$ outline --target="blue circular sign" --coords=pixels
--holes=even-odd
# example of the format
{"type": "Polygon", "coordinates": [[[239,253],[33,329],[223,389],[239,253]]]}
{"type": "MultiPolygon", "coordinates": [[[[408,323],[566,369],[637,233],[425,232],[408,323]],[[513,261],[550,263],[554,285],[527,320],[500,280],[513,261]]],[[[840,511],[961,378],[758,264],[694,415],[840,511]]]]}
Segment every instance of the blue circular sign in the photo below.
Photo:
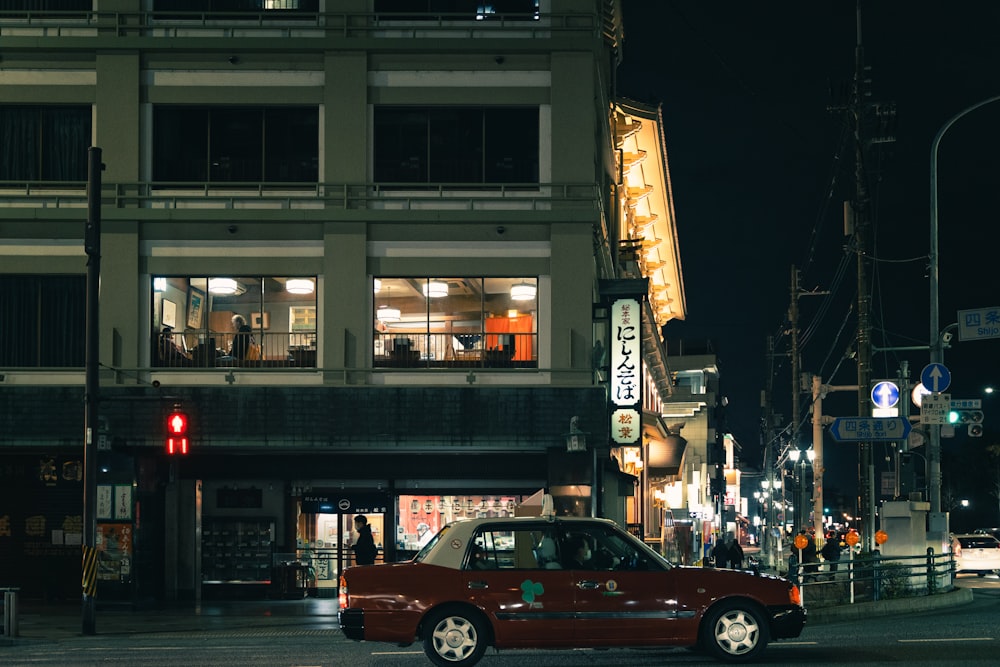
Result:
{"type": "Polygon", "coordinates": [[[885,409],[894,407],[899,402],[899,389],[897,385],[890,381],[880,381],[872,388],[871,395],[871,400],[876,407],[885,409]]]}
{"type": "Polygon", "coordinates": [[[921,373],[921,382],[927,390],[933,393],[939,393],[950,387],[951,377],[950,371],[942,363],[931,363],[924,367],[921,373]]]}

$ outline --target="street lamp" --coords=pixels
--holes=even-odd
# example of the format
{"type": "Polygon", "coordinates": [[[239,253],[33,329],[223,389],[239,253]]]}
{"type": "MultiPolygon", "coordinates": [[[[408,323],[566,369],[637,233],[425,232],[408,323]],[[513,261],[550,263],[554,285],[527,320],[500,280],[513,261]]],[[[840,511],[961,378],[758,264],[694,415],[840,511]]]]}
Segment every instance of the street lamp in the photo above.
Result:
{"type": "MultiPolygon", "coordinates": [[[[929,325],[930,363],[941,363],[943,354],[944,342],[939,332],[939,255],[938,186],[937,169],[938,149],[943,136],[954,123],[967,114],[983,106],[1000,100],[1000,94],[971,105],[958,113],[941,126],[932,142],[930,156],[930,244],[929,261],[930,321],[929,325]]],[[[928,449],[930,510],[932,515],[941,513],[940,426],[931,425],[928,449]]],[[[948,528],[947,523],[942,519],[938,525],[931,523],[931,532],[936,533],[943,540],[946,536],[948,528]]]]}
{"type": "Polygon", "coordinates": [[[806,470],[808,465],[810,465],[815,458],[815,454],[814,449],[810,448],[804,452],[798,449],[790,449],[788,453],[788,458],[793,463],[793,468],[798,468],[797,472],[798,484],[798,498],[795,503],[794,513],[795,521],[795,529],[798,530],[804,527],[803,523],[808,517],[802,515],[808,503],[806,470]]]}

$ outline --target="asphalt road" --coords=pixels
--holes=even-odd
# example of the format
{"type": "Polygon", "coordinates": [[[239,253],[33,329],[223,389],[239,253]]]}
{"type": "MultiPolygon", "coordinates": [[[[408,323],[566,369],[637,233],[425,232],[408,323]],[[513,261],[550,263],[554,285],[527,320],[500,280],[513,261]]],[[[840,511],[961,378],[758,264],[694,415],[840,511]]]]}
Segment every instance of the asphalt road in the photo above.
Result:
{"type": "MultiPolygon", "coordinates": [[[[31,641],[0,648],[0,664],[17,666],[60,665],[160,665],[174,667],[197,665],[264,665],[280,667],[340,666],[361,667],[423,667],[429,664],[418,645],[402,647],[348,641],[327,621],[319,623],[304,619],[301,624],[255,629],[69,637],[55,641],[31,641]]],[[[1000,654],[1000,580],[993,576],[985,578],[966,577],[959,580],[960,585],[975,588],[972,604],[936,611],[808,626],[799,639],[771,644],[759,665],[847,665],[855,667],[893,663],[912,665],[996,665],[1000,654]]],[[[666,664],[718,664],[708,656],[683,649],[634,650],[514,651],[499,653],[489,652],[480,664],[484,667],[606,667],[624,665],[635,667],[660,667],[666,664]]]]}

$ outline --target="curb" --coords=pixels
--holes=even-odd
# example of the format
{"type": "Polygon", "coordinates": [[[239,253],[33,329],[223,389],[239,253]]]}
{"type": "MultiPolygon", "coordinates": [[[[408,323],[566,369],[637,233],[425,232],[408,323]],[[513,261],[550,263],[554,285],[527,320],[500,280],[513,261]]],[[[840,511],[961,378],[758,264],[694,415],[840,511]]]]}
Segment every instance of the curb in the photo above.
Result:
{"type": "Polygon", "coordinates": [[[950,592],[927,596],[863,602],[848,605],[811,609],[807,608],[808,625],[870,618],[887,614],[897,614],[927,611],[963,605],[973,602],[973,590],[966,588],[954,588],[950,592]]]}

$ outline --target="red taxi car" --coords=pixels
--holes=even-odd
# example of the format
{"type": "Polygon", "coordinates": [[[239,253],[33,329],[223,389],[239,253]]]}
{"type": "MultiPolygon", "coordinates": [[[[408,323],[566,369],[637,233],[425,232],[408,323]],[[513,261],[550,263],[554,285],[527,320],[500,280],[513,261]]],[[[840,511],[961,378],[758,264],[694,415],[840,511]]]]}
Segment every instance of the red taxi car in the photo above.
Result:
{"type": "Polygon", "coordinates": [[[356,567],[345,570],[340,579],[340,625],[347,638],[407,645],[421,641],[430,661],[444,667],[468,667],[478,662],[488,648],[588,648],[678,646],[703,648],[724,661],[739,662],[755,659],[771,640],[799,637],[807,618],[796,586],[784,579],[747,572],[675,566],[610,520],[586,518],[525,517],[519,518],[463,520],[448,524],[410,562],[356,567]]]}

